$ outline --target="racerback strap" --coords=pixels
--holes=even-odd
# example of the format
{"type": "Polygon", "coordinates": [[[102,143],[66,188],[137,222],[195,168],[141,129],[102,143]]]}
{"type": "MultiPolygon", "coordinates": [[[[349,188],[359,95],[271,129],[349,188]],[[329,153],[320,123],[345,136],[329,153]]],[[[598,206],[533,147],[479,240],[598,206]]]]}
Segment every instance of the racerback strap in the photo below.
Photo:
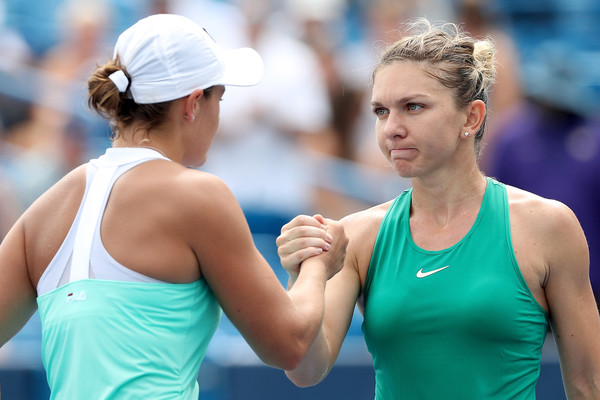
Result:
{"type": "Polygon", "coordinates": [[[107,195],[107,191],[116,170],[118,166],[112,166],[108,167],[100,167],[96,172],[90,186],[77,229],[71,265],[69,282],[85,279],[89,279],[90,267],[89,263],[93,237],[96,228],[96,224],[100,223],[101,218],[98,218],[101,208],[104,204],[104,196],[107,195]]]}

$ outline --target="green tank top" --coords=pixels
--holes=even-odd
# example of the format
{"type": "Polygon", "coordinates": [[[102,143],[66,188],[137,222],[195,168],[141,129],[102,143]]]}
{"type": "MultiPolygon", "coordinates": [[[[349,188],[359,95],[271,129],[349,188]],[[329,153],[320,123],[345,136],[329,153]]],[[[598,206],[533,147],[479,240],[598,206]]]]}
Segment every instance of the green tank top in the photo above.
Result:
{"type": "Polygon", "coordinates": [[[535,399],[535,388],[539,373],[542,347],[548,328],[548,315],[531,294],[517,264],[511,242],[507,194],[503,184],[488,178],[487,188],[475,223],[463,239],[451,247],[440,251],[429,251],[419,248],[411,238],[409,222],[412,189],[407,190],[395,199],[383,220],[375,243],[364,289],[365,304],[362,328],[367,346],[373,358],[376,380],[376,400],[437,400],[441,399],[472,400],[535,399]]]}

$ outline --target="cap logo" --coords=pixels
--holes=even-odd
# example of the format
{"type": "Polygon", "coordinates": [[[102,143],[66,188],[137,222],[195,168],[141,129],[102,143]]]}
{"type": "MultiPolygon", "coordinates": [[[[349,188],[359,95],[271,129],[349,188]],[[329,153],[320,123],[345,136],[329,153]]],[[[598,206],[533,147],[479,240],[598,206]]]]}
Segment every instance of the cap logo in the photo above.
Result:
{"type": "Polygon", "coordinates": [[[207,28],[202,28],[203,30],[206,34],[212,41],[216,43],[216,41],[210,34],[206,29],[207,28]]]}

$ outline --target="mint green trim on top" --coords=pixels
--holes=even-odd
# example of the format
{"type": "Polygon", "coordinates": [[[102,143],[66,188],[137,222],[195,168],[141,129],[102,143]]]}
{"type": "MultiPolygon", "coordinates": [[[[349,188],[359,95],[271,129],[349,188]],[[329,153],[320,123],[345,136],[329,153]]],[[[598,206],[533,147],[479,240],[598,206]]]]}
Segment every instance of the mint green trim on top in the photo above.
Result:
{"type": "Polygon", "coordinates": [[[517,265],[510,237],[510,225],[506,189],[503,184],[488,178],[485,194],[476,220],[469,232],[458,243],[439,251],[428,251],[417,246],[412,239],[409,224],[412,190],[407,190],[395,199],[383,220],[375,242],[364,291],[364,319],[362,327],[368,348],[373,358],[376,380],[376,400],[398,399],[419,400],[457,399],[466,400],[533,400],[540,367],[541,351],[548,328],[548,315],[532,296],[517,265]]]}
{"type": "Polygon", "coordinates": [[[85,279],[69,283],[37,298],[42,325],[42,356],[51,392],[51,399],[198,399],[197,375],[208,345],[217,328],[221,315],[221,310],[212,292],[204,280],[183,284],[126,282],[85,279]]]}

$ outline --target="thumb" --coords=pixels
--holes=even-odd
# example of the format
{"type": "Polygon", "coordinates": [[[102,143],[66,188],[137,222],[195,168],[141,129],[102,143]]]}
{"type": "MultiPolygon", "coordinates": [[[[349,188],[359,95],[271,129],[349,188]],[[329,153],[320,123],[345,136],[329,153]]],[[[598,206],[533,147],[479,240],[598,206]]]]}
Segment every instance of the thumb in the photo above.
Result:
{"type": "Polygon", "coordinates": [[[319,223],[324,224],[325,224],[325,220],[323,216],[319,214],[317,214],[312,217],[315,218],[319,223]]]}

